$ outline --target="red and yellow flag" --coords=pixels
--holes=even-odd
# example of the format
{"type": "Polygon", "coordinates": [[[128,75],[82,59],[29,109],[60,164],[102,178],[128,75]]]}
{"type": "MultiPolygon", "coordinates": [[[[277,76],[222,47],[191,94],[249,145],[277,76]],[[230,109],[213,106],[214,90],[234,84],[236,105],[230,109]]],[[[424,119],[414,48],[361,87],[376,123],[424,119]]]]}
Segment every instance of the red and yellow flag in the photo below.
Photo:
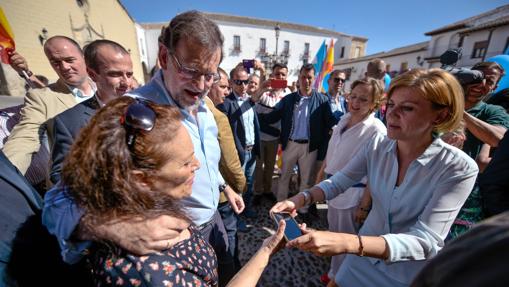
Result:
{"type": "Polygon", "coordinates": [[[15,49],[14,35],[5,15],[1,7],[0,8],[0,57],[2,62],[9,65],[9,60],[8,51],[14,51],[15,49]]]}

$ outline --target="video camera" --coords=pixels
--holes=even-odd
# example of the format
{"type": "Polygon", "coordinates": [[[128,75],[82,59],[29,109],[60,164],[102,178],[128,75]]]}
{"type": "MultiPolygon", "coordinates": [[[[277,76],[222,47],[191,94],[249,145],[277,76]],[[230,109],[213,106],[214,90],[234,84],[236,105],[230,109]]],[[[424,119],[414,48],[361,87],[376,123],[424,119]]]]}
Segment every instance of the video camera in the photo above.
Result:
{"type": "Polygon", "coordinates": [[[479,83],[483,81],[485,75],[481,71],[468,69],[469,68],[456,68],[455,66],[460,57],[461,57],[462,53],[461,49],[449,49],[440,56],[440,63],[442,64],[441,68],[447,71],[453,75],[459,82],[463,86],[479,83]]]}

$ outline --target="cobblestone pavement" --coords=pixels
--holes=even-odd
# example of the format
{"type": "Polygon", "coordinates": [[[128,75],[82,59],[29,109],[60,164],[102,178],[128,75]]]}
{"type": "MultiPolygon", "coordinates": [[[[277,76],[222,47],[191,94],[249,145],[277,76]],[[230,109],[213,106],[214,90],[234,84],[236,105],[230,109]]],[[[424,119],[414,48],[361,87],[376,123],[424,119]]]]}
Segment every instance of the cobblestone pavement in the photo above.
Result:
{"type": "MultiPolygon", "coordinates": [[[[286,286],[290,287],[295,286],[325,286],[320,281],[320,276],[328,270],[329,266],[329,258],[322,257],[318,257],[310,253],[306,253],[296,249],[290,249],[284,248],[272,257],[259,282],[258,286],[270,287],[275,286],[286,286]]],[[[250,229],[245,233],[239,233],[239,250],[241,263],[245,264],[259,248],[264,238],[269,236],[274,233],[276,227],[268,212],[274,202],[266,198],[263,198],[260,205],[256,206],[257,217],[253,219],[244,219],[250,229]]],[[[327,230],[326,209],[319,209],[318,213],[319,217],[311,216],[310,220],[305,222],[310,228],[323,230],[327,230]]],[[[297,221],[301,224],[302,220],[297,217],[297,221]]]]}

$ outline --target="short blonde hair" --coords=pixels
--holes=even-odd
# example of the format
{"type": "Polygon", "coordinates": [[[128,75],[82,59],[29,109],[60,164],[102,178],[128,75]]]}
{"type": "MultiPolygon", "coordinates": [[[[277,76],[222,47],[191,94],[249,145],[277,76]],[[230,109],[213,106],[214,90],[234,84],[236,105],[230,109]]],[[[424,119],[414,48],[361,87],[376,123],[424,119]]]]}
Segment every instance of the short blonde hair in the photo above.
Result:
{"type": "Polygon", "coordinates": [[[448,115],[442,122],[435,126],[433,131],[440,133],[451,131],[458,127],[463,116],[464,106],[464,100],[463,89],[455,77],[441,69],[436,68],[428,70],[418,69],[413,69],[399,76],[392,80],[388,92],[388,100],[396,89],[404,87],[413,89],[419,93],[432,103],[433,108],[438,109],[446,108],[448,111],[448,115]]]}
{"type": "Polygon", "coordinates": [[[351,85],[351,90],[352,90],[357,86],[361,84],[367,85],[371,87],[372,89],[372,94],[374,106],[374,110],[376,110],[380,108],[381,102],[383,97],[384,91],[383,83],[379,80],[371,77],[365,77],[365,78],[357,80],[354,81],[351,85]]]}

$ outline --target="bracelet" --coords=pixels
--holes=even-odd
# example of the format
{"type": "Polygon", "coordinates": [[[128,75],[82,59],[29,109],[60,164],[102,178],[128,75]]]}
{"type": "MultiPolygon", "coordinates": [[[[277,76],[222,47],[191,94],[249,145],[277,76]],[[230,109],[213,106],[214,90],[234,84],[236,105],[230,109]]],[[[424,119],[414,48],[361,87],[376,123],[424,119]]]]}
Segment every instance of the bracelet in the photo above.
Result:
{"type": "Polygon", "coordinates": [[[361,235],[357,234],[358,239],[359,243],[358,256],[362,257],[364,256],[364,252],[363,249],[364,249],[362,240],[361,235]]]}
{"type": "Polygon", "coordinates": [[[304,206],[308,206],[311,202],[312,201],[312,197],[309,191],[310,190],[305,190],[302,192],[301,193],[304,197],[304,206]]]}

